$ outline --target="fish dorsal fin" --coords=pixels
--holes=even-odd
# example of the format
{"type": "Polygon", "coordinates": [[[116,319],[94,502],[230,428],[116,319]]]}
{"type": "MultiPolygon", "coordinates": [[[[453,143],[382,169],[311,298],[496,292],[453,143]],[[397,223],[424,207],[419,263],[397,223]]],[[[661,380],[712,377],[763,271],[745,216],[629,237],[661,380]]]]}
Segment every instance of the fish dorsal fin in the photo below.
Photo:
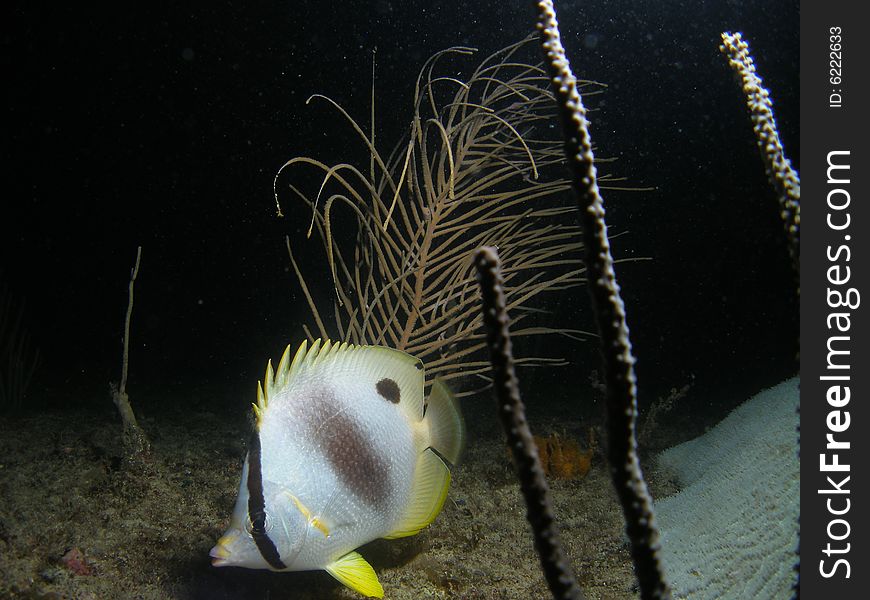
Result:
{"type": "Polygon", "coordinates": [[[368,597],[383,598],[384,591],[373,568],[359,553],[352,551],[326,566],[325,570],[342,584],[368,597]]]}
{"type": "Polygon", "coordinates": [[[424,368],[420,360],[404,352],[382,346],[351,346],[345,351],[334,353],[330,358],[336,368],[352,370],[358,375],[361,381],[372,385],[379,395],[388,401],[398,404],[413,422],[422,421],[424,410],[424,368]]]}
{"type": "Polygon", "coordinates": [[[355,346],[345,342],[334,344],[330,341],[317,339],[309,348],[307,341],[301,342],[291,362],[291,346],[287,346],[278,364],[278,368],[274,371],[270,360],[267,366],[262,385],[258,383],[258,396],[254,411],[259,425],[271,399],[292,383],[295,377],[307,370],[322,369],[333,369],[346,372],[351,371],[364,380],[370,380],[379,392],[388,396],[391,401],[397,401],[413,421],[420,421],[423,416],[423,395],[424,375],[422,362],[407,353],[381,346],[355,346]]]}

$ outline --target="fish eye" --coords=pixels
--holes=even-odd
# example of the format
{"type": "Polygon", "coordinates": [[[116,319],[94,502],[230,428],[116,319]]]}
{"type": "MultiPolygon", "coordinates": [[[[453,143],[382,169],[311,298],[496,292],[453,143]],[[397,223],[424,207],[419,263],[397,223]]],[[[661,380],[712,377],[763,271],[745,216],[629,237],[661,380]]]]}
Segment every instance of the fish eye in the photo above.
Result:
{"type": "Polygon", "coordinates": [[[265,511],[261,511],[254,514],[252,519],[250,514],[245,518],[245,531],[252,536],[259,535],[263,535],[272,529],[272,524],[265,511]]]}

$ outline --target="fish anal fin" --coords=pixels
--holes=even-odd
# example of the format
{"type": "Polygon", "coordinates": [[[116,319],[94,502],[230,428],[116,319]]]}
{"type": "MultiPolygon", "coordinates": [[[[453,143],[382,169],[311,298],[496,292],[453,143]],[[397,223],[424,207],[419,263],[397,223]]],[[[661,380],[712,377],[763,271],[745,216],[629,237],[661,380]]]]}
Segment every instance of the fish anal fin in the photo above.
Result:
{"type": "Polygon", "coordinates": [[[390,539],[405,537],[417,534],[424,528],[432,523],[441,510],[446,499],[451,477],[449,469],[441,459],[433,452],[427,449],[420,455],[416,466],[410,502],[402,517],[391,532],[383,537],[390,539]]]}
{"type": "Polygon", "coordinates": [[[384,591],[373,568],[359,553],[352,551],[326,566],[325,570],[342,584],[367,597],[383,598],[384,591]]]}

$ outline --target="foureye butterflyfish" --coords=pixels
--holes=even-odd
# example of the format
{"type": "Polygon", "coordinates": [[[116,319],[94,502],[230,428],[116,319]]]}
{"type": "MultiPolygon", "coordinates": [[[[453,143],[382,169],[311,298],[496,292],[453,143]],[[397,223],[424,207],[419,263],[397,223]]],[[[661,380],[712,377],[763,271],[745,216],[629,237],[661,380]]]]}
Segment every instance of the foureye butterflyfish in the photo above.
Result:
{"type": "Polygon", "coordinates": [[[457,463],[464,439],[464,424],[456,402],[444,383],[436,379],[424,402],[424,365],[410,354],[384,347],[316,342],[310,346],[303,341],[292,359],[289,345],[274,372],[270,360],[254,406],[256,425],[243,467],[238,496],[229,527],[210,553],[214,566],[233,566],[280,571],[325,570],[340,582],[366,596],[383,597],[383,589],[372,567],[355,549],[377,538],[397,538],[416,534],[431,523],[443,507],[450,481],[449,465],[457,463]]]}

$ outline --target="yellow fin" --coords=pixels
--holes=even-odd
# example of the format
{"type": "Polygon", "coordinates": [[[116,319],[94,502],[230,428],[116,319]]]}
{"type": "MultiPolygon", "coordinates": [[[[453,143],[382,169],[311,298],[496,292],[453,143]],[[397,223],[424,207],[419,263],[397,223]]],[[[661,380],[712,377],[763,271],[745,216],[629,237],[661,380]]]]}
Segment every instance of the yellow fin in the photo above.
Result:
{"type": "Polygon", "coordinates": [[[426,450],[419,456],[415,469],[414,480],[412,486],[410,502],[401,518],[394,528],[385,538],[392,539],[414,535],[433,522],[441,510],[446,499],[451,477],[449,469],[437,455],[430,450],[426,450]]]}
{"type": "Polygon", "coordinates": [[[382,346],[355,346],[347,343],[333,344],[328,340],[321,346],[318,338],[307,353],[304,366],[299,368],[312,369],[317,368],[356,372],[361,382],[370,383],[373,388],[384,379],[392,380],[399,391],[396,400],[412,422],[420,422],[423,417],[424,374],[422,361],[404,352],[382,346]]]}
{"type": "Polygon", "coordinates": [[[271,399],[273,394],[274,386],[274,374],[272,366],[271,359],[269,359],[266,369],[264,377],[264,381],[263,386],[267,406],[271,399]]]}
{"type": "Polygon", "coordinates": [[[289,375],[297,370],[307,354],[308,348],[308,340],[303,340],[296,352],[288,368],[288,372],[285,378],[285,382],[289,375]]]}
{"type": "Polygon", "coordinates": [[[267,404],[261,383],[258,381],[257,388],[257,404],[252,404],[256,420],[258,431],[262,422],[263,415],[267,407],[267,404]]]}
{"type": "Polygon", "coordinates": [[[286,382],[287,372],[289,368],[291,357],[291,345],[287,345],[279,363],[275,375],[276,379],[275,384],[278,389],[283,388],[286,382]]]}
{"type": "Polygon", "coordinates": [[[440,455],[452,465],[457,464],[463,448],[465,439],[465,424],[456,400],[444,382],[440,379],[434,379],[428,399],[424,420],[429,430],[428,444],[440,455]]]}
{"type": "Polygon", "coordinates": [[[268,361],[262,384],[258,385],[258,398],[255,413],[259,424],[264,418],[271,400],[284,390],[301,373],[314,369],[358,370],[362,381],[370,382],[373,388],[385,380],[391,386],[399,388],[395,401],[392,397],[386,399],[398,402],[412,422],[420,422],[423,417],[423,396],[424,376],[422,362],[409,354],[382,346],[354,346],[346,342],[334,343],[329,340],[316,339],[309,347],[307,340],[302,342],[291,359],[291,346],[286,347],[275,371],[272,366],[272,361],[268,361]]]}
{"type": "Polygon", "coordinates": [[[327,572],[344,585],[368,597],[383,598],[384,591],[373,568],[360,554],[354,551],[343,556],[324,568],[327,572]]]}
{"type": "MultiPolygon", "coordinates": [[[[263,383],[258,383],[257,398],[257,404],[259,408],[254,411],[257,417],[258,427],[261,422],[271,399],[284,388],[295,373],[310,354],[308,350],[308,343],[305,339],[299,346],[291,361],[291,346],[287,345],[279,362],[277,370],[273,369],[271,359],[268,361],[264,376],[263,383]]],[[[321,345],[318,339],[312,347],[315,355],[321,345]]]]}
{"type": "MultiPolygon", "coordinates": [[[[304,364],[307,368],[316,359],[319,354],[321,350],[322,340],[318,337],[312,344],[310,348],[303,358],[302,365],[301,363],[300,367],[301,369],[304,364]]],[[[330,340],[326,340],[328,344],[330,340]]]]}

